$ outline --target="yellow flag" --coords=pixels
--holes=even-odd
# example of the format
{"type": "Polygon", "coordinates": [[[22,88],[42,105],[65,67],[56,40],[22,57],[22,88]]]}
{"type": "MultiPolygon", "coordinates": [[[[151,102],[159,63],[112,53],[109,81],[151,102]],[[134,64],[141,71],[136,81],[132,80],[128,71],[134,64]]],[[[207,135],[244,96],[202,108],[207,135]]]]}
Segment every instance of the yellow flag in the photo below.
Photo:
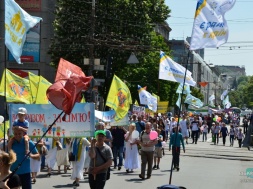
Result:
{"type": "Polygon", "coordinates": [[[0,88],[0,94],[1,96],[6,96],[6,99],[7,102],[20,102],[28,104],[30,104],[32,99],[30,88],[30,84],[28,79],[22,78],[19,76],[11,72],[10,70],[6,69],[5,70],[2,77],[0,88]],[[5,80],[5,76],[6,74],[6,78],[5,80]],[[5,95],[5,91],[6,93],[6,95],[5,95]]]}
{"type": "Polygon", "coordinates": [[[50,102],[47,97],[46,92],[47,90],[52,84],[45,79],[44,77],[40,76],[40,80],[38,88],[37,93],[35,104],[50,104],[50,102]]]}
{"type": "MultiPolygon", "coordinates": [[[[0,126],[0,138],[4,138],[4,123],[1,123],[0,126]]],[[[5,128],[6,126],[5,130],[5,134],[7,134],[7,131],[10,125],[9,126],[9,121],[5,121],[5,128]]]]}
{"type": "Polygon", "coordinates": [[[37,95],[38,88],[40,80],[40,76],[37,75],[30,72],[28,72],[29,74],[29,79],[31,92],[32,98],[32,103],[35,103],[37,95]]]}
{"type": "Polygon", "coordinates": [[[84,97],[83,96],[80,102],[81,103],[86,103],[86,102],[84,97]]]}
{"type": "Polygon", "coordinates": [[[139,106],[138,101],[136,99],[134,104],[139,106]]]}
{"type": "Polygon", "coordinates": [[[157,95],[153,93],[152,92],[152,97],[153,95],[156,99],[157,97],[157,101],[158,103],[160,101],[160,97],[157,95]]]}
{"type": "Polygon", "coordinates": [[[125,83],[119,79],[116,75],[114,75],[110,88],[107,98],[106,104],[109,108],[110,107],[115,110],[116,113],[115,120],[116,121],[120,120],[126,116],[130,107],[130,104],[132,104],[132,100],[130,91],[125,83]]]}

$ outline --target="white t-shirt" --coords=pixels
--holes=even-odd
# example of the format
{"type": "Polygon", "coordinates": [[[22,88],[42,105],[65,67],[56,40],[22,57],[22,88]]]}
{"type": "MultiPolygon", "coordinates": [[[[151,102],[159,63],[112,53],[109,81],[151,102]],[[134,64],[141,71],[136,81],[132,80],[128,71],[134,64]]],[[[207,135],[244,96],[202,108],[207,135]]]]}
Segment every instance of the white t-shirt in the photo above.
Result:
{"type": "Polygon", "coordinates": [[[208,125],[204,124],[203,127],[203,132],[206,133],[208,132],[208,125]]]}
{"type": "Polygon", "coordinates": [[[172,122],[174,121],[171,121],[170,126],[170,132],[172,132],[173,128],[177,126],[177,122],[176,121],[172,122]]]}
{"type": "Polygon", "coordinates": [[[230,135],[234,135],[235,133],[235,132],[234,128],[230,128],[230,135]]]}
{"type": "Polygon", "coordinates": [[[183,121],[182,119],[179,123],[181,130],[183,131],[187,130],[187,121],[185,118],[183,121]]]}
{"type": "Polygon", "coordinates": [[[198,123],[200,122],[196,121],[194,121],[190,124],[192,124],[192,131],[196,131],[200,128],[198,128],[198,123]]]}
{"type": "Polygon", "coordinates": [[[167,131],[169,130],[170,120],[168,119],[167,118],[164,122],[166,132],[167,131]]]}

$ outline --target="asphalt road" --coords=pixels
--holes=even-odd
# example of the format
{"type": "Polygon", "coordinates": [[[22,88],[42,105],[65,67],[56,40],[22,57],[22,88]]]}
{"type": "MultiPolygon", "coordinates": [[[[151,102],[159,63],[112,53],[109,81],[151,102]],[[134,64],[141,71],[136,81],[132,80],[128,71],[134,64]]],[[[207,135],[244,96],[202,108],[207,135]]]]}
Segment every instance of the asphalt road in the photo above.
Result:
{"type": "MultiPolygon", "coordinates": [[[[234,147],[230,147],[228,143],[224,147],[221,143],[221,139],[219,145],[212,145],[210,138],[207,142],[198,142],[198,144],[192,144],[186,145],[186,153],[181,153],[180,166],[180,172],[173,171],[171,184],[179,186],[183,186],[188,189],[248,189],[253,187],[253,151],[248,151],[247,148],[239,148],[236,140],[234,147]],[[246,175],[247,170],[249,175],[246,175]]],[[[145,180],[139,179],[140,170],[137,170],[133,173],[126,173],[124,167],[119,171],[114,169],[111,173],[111,179],[106,184],[105,189],[126,189],[130,188],[147,189],[155,189],[159,186],[169,184],[171,161],[171,152],[169,152],[167,147],[165,156],[161,159],[160,170],[153,170],[151,179],[145,180]]],[[[49,178],[46,177],[46,172],[42,172],[38,176],[36,184],[32,184],[34,189],[51,188],[74,188],[70,179],[71,170],[66,174],[57,174],[56,172],[49,178]]],[[[80,182],[80,188],[89,188],[87,177],[86,175],[84,180],[80,182]]]]}

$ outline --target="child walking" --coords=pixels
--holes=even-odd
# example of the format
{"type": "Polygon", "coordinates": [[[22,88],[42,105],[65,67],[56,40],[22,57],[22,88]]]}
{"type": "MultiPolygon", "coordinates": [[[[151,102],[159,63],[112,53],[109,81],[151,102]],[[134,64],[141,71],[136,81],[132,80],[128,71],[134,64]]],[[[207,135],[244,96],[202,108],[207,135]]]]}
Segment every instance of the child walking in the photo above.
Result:
{"type": "Polygon", "coordinates": [[[235,131],[234,127],[231,123],[230,128],[230,133],[229,131],[230,140],[230,146],[233,146],[234,143],[235,131]]]}
{"type": "Polygon", "coordinates": [[[208,140],[207,139],[208,126],[205,120],[204,123],[202,127],[203,128],[202,133],[203,131],[203,137],[202,142],[206,141],[205,142],[208,140]]]}
{"type": "Polygon", "coordinates": [[[159,165],[160,161],[160,160],[162,157],[162,146],[163,136],[159,134],[161,134],[161,130],[159,129],[156,130],[156,131],[158,134],[158,142],[155,146],[154,157],[154,164],[153,169],[160,169],[159,165]]]}
{"type": "Polygon", "coordinates": [[[242,144],[242,139],[244,139],[244,134],[242,133],[242,129],[240,128],[237,136],[239,147],[240,149],[242,144]]]}

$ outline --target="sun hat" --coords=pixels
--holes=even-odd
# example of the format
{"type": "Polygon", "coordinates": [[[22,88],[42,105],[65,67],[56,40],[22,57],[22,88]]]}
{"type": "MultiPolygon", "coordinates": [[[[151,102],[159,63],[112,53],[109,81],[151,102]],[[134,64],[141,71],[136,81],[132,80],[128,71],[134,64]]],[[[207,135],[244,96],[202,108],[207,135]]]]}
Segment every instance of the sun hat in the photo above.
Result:
{"type": "Polygon", "coordinates": [[[22,107],[21,106],[18,110],[18,114],[27,114],[27,112],[26,108],[22,107]]]}

